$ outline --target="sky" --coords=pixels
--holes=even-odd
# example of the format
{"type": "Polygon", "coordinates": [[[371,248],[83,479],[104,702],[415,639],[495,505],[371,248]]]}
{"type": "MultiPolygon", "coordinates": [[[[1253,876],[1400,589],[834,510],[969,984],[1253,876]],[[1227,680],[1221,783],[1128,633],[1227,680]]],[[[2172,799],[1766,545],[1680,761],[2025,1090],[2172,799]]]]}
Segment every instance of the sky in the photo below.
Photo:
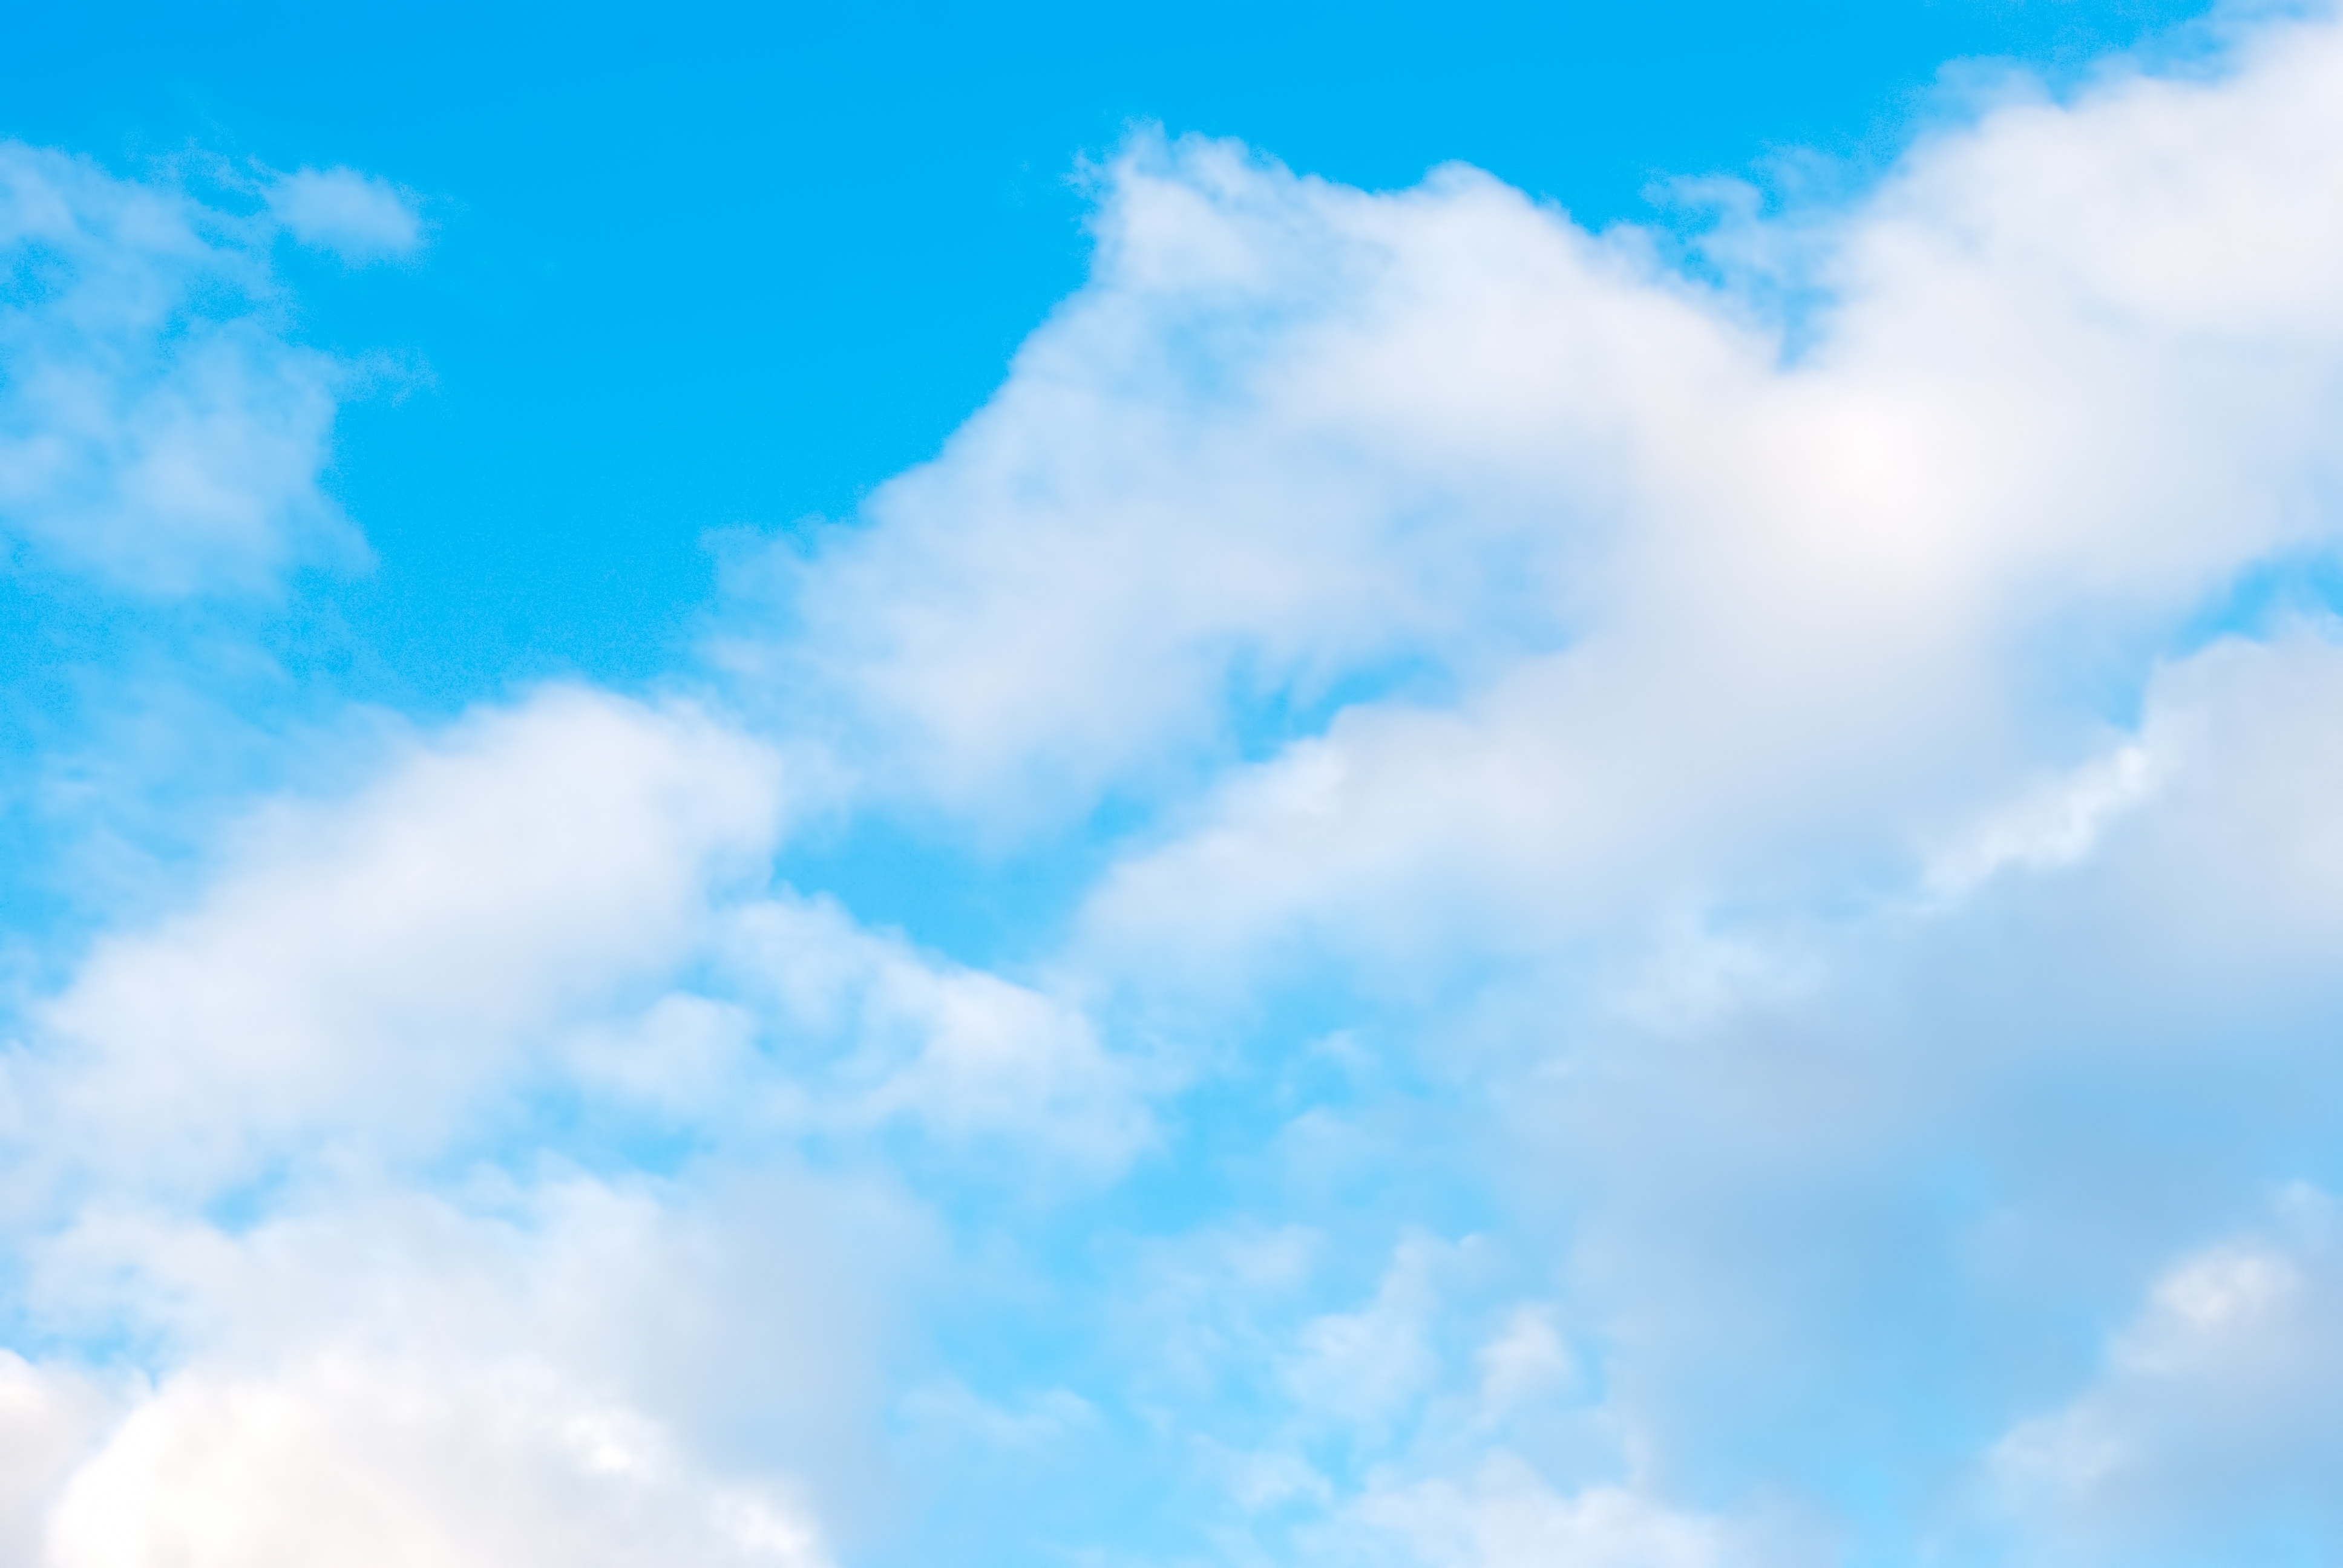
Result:
{"type": "Polygon", "coordinates": [[[39,1568],[2296,1568],[2343,1557],[2343,16],[2328,6],[1975,0],[1752,6],[669,9],[85,5],[11,15],[0,96],[0,1563],[39,1568]]]}

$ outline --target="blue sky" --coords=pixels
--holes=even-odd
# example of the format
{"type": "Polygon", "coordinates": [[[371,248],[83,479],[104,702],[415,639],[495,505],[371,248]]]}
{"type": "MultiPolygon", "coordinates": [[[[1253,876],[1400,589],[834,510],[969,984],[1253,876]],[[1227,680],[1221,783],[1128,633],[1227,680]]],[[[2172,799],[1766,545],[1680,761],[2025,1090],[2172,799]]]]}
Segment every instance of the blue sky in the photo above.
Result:
{"type": "Polygon", "coordinates": [[[2338,1165],[2343,650],[2332,613],[2343,429],[2343,30],[2329,9],[1949,0],[1875,6],[814,14],[79,9],[15,19],[0,106],[0,1560],[35,1564],[1215,1564],[1382,1568],[2310,1564],[2343,1552],[2343,1168],[2338,1165]]]}

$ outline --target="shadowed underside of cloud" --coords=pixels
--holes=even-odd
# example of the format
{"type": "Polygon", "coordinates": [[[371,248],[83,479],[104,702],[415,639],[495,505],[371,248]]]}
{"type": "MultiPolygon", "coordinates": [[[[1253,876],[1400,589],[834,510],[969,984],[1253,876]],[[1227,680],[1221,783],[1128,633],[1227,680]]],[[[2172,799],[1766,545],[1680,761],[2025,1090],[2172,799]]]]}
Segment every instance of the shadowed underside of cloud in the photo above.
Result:
{"type": "MultiPolygon", "coordinates": [[[[1648,234],[1594,234],[1470,169],[1378,196],[1297,176],[1231,144],[1141,137],[1097,178],[1097,266],[940,457],[878,490],[856,522],[742,561],[695,700],[547,689],[389,748],[368,784],[258,807],[176,913],[101,937],[64,987],[19,1009],[0,1087],[12,1358],[1,1378],[0,1544],[44,1563],[905,1562],[955,1557],[1418,1565],[2299,1561],[2343,1551],[2328,1476],[2343,923],[2343,643],[2314,588],[2334,548],[2343,421],[2343,30],[2321,15],[2242,26],[2186,75],[2114,70],[2067,103],[2016,93],[1928,137],[1849,206],[1725,224],[1698,282],[1648,234]],[[838,822],[910,823],[1000,869],[1134,820],[1021,970],[990,973],[774,878],[775,855],[838,822]]],[[[8,301],[32,365],[95,377],[109,407],[180,385],[196,349],[121,302],[241,254],[181,203],[45,155],[14,154],[11,212],[56,211],[63,284],[8,301]]],[[[146,448],[54,434],[12,379],[0,472],[27,551],[195,537],[167,511],[72,512],[26,452],[75,451],[106,495],[146,448]]],[[[413,246],[390,188],[340,170],[277,187],[276,222],[354,257],[413,246]]],[[[238,570],[283,559],[281,503],[255,500],[238,570]]]]}

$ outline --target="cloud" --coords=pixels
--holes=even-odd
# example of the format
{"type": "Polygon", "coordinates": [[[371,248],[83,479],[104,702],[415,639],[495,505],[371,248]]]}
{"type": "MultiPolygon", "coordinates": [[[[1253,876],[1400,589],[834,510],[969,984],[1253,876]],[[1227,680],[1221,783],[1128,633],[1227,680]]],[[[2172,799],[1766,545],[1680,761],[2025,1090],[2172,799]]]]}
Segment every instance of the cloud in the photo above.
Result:
{"type": "MultiPolygon", "coordinates": [[[[1487,378],[1538,431],[1554,501],[1545,530],[1593,513],[1617,519],[1613,543],[1581,567],[1604,605],[1564,650],[1529,650],[1451,702],[1370,701],[1221,787],[1187,833],[1132,861],[1101,890],[1094,919],[1133,946],[1254,952],[1297,928],[1389,955],[1466,931],[1465,942],[1568,940],[1655,897],[1720,897],[1728,887],[1906,858],[1914,829],[2049,749],[2093,743],[2060,649],[2150,644],[2274,552],[2331,547],[2334,402],[2343,353],[2331,307],[2295,260],[2343,255],[2343,236],[2301,209],[2305,158],[2330,156],[2335,39],[2326,31],[2267,41],[2221,83],[2121,83],[2068,110],[2022,106],[1918,153],[1889,185],[1807,239],[1831,291],[1795,359],[1739,327],[1730,300],[1702,301],[1660,276],[1589,280],[1554,260],[1552,295],[1506,313],[1515,373],[1487,378]],[[1606,395],[1598,413],[1522,386],[1534,365],[1565,365],[1606,395]],[[1588,343],[1622,289],[1675,329],[1588,343]]],[[[1397,343],[1479,341],[1471,286],[1424,264],[1393,289],[1425,323],[1371,319],[1353,354],[1309,377],[1313,404],[1381,430],[1443,428],[1444,385],[1398,357],[1397,343]]],[[[1453,235],[1433,256],[1522,256],[1460,199],[1426,205],[1420,226],[1453,235]]],[[[1251,177],[1313,206],[1312,190],[1262,170],[1251,177]]],[[[1395,265],[1361,241],[1362,267],[1395,265]]]]}
{"type": "Polygon", "coordinates": [[[1629,1488],[1599,1485],[1572,1495],[1557,1494],[1521,1462],[1497,1459],[1468,1483],[1433,1482],[1381,1491],[1358,1503],[1353,1518],[1384,1551],[1357,1560],[1446,1568],[1524,1568],[1560,1563],[1585,1568],[1712,1568],[1783,1560],[1754,1551],[1721,1522],[1675,1513],[1629,1488]]]}
{"type": "Polygon", "coordinates": [[[729,993],[746,1003],[793,1077],[785,1120],[814,1131],[850,1133],[903,1121],[948,1144],[993,1148],[994,1155],[1047,1153],[1108,1175],[1151,1141],[1147,1080],[1139,1064],[1108,1052],[1079,1006],[990,973],[920,953],[900,939],[862,931],[832,901],[789,899],[760,901],[737,910],[719,944],[729,993]]]}
{"type": "Polygon", "coordinates": [[[1528,387],[1495,386],[1523,367],[1491,363],[1514,317],[1556,292],[1596,295],[1594,335],[1675,334],[1682,307],[1636,290],[1611,255],[1483,176],[1450,169],[1424,191],[1386,200],[1292,177],[1225,144],[1141,145],[1107,176],[1093,282],[1022,348],[1009,382],[934,462],[884,487],[866,506],[867,527],[823,535],[809,560],[779,551],[764,568],[798,624],[786,645],[736,638],[724,656],[830,698],[793,701],[791,719],[861,738],[876,787],[978,815],[1046,819],[1217,739],[1223,692],[1266,700],[1290,689],[1322,695],[1360,669],[1419,659],[1468,665],[1567,628],[1562,566],[1583,549],[1547,472],[1523,451],[1540,389],[1584,398],[1555,366],[1527,368],[1528,387]],[[1404,421],[1363,417],[1328,391],[1361,368],[1342,359],[1453,327],[1453,358],[1404,421]],[[1463,321],[1414,320],[1407,301],[1426,289],[1462,297],[1463,321]],[[1428,246],[1423,278],[1406,266],[1428,246]],[[1564,524],[1544,538],[1532,518],[1564,524]],[[1459,388],[1471,407],[1442,406],[1459,388]]]}
{"type": "Polygon", "coordinates": [[[325,805],[286,804],[256,819],[199,903],[153,930],[104,939],[66,989],[41,1009],[35,1042],[13,1060],[26,1117],[63,1119],[79,1136],[44,1145],[48,1155],[103,1170],[108,1181],[207,1185],[239,1181],[315,1140],[349,1137],[416,1151],[451,1133],[482,1092],[512,1082],[534,1040],[573,1013],[660,980],[705,934],[713,889],[728,874],[754,876],[779,831],[783,804],[778,761],[764,749],[687,709],[659,709],[579,689],[550,688],[516,709],[482,711],[435,739],[412,743],[356,797],[325,805]]]}
{"type": "Polygon", "coordinates": [[[57,1568],[151,1563],[288,1567],[325,1560],[395,1568],[432,1564],[619,1564],[643,1562],[809,1568],[828,1562],[815,1529],[789,1502],[676,1476],[660,1432],[631,1412],[538,1376],[450,1377],[439,1370],[332,1359],[263,1382],[236,1382],[184,1372],[142,1406],[64,1489],[47,1527],[45,1562],[57,1568]]]}
{"type": "Polygon", "coordinates": [[[265,258],[266,228],[206,206],[170,186],[115,179],[87,161],[11,143],[0,147],[0,532],[25,565],[86,575],[113,588],[156,598],[266,590],[296,565],[363,566],[368,556],[358,533],[318,485],[347,367],[286,336],[265,258]]]}
{"type": "MultiPolygon", "coordinates": [[[[1900,1560],[1956,1535],[1988,1561],[2237,1559],[2279,1531],[2331,1548],[2332,1222],[2320,1198],[2255,1229],[2273,1184],[2336,1181],[2343,633],[2317,604],[2335,532],[2343,365],[2343,27],[2278,18],[2187,75],[2109,71],[2065,101],[2016,92],[1923,140],[1874,188],[1833,209],[1728,220],[1696,279],[1649,233],[1597,234],[1470,169],[1379,195],[1299,176],[1232,144],[1142,136],[1098,179],[1097,267],[946,450],[809,541],[743,560],[704,703],[554,688],[391,744],[368,783],[258,810],[173,913],[116,929],[25,1016],[5,1066],[14,1323],[63,1350],[0,1363],[0,1433],[44,1479],[51,1568],[96,1560],[849,1560],[893,1452],[945,1464],[910,1551],[1472,1567],[1900,1560]],[[953,876],[1096,866],[1001,972],[857,919],[850,899],[774,880],[808,779],[853,829],[921,836],[953,876]],[[2275,578],[2308,608],[2264,615],[2245,590],[2275,578]]],[[[86,254],[140,283],[88,307],[166,381],[193,359],[159,327],[190,268],[251,265],[251,246],[182,199],[35,157],[15,188],[117,216],[86,254]]],[[[287,180],[276,222],[355,256],[415,219],[381,187],[339,174],[287,180]],[[297,180],[346,204],[295,216],[297,180]]],[[[79,321],[72,271],[23,321],[79,321]]]]}
{"type": "Polygon", "coordinates": [[[2288,1193],[2277,1228],[2212,1245],[2174,1263],[2157,1279],[2137,1315],[2110,1340],[2100,1375],[2063,1408],[2020,1423],[1992,1449],[1986,1469],[1988,1498],[2005,1524],[2015,1524],[2023,1557],[2067,1563],[2185,1561],[2233,1550],[2241,1539],[2271,1550],[2331,1539],[2343,1523],[2330,1481],[2343,1459],[2331,1415],[2343,1387],[2343,1335],[2336,1326],[2342,1282],[2332,1201],[2313,1189],[2288,1193]]]}
{"type": "Polygon", "coordinates": [[[904,1132],[988,1171],[1035,1166],[1060,1176],[1111,1179],[1154,1141],[1148,1065],[1111,1052],[1074,1001],[921,950],[900,936],[861,928],[833,900],[780,892],[724,903],[693,952],[697,988],[667,992],[639,1011],[598,1010],[555,1040],[540,1070],[565,1088],[651,1125],[742,1141],[783,1137],[847,1146],[904,1132]]]}
{"type": "Polygon", "coordinates": [[[115,1412],[107,1389],[70,1369],[37,1367],[12,1352],[0,1352],[0,1549],[11,1562],[38,1562],[43,1521],[64,1482],[100,1436],[115,1412]]]}
{"type": "Polygon", "coordinates": [[[23,1558],[57,1568],[102,1563],[536,1563],[811,1564],[831,1561],[810,1482],[828,1482],[850,1522],[855,1476],[870,1468],[868,1383],[887,1335],[872,1289],[916,1239],[883,1197],[777,1171],[737,1171],[688,1191],[567,1179],[450,1201],[345,1185],[236,1235],[193,1220],[91,1215],[39,1251],[50,1322],[126,1322],[168,1344],[169,1369],[79,1424],[61,1486],[52,1481],[42,1549],[23,1558]]]}
{"type": "Polygon", "coordinates": [[[426,233],[410,198],[388,182],[347,167],[321,170],[307,168],[276,178],[266,190],[269,210],[297,241],[330,251],[352,265],[411,256],[422,247],[426,233]]]}
{"type": "Polygon", "coordinates": [[[1111,1179],[1151,1135],[1141,1087],[1071,1005],[860,928],[834,904],[769,889],[769,859],[793,807],[779,755],[703,709],[557,686],[425,734],[395,735],[354,790],[266,805],[228,838],[207,880],[177,914],[101,940],[5,1058],[12,1322],[55,1352],[11,1366],[23,1388],[0,1436],[22,1452],[28,1495],[0,1498],[0,1523],[50,1568],[116,1562],[548,1562],[829,1563],[832,1533],[884,1534],[871,1499],[888,1484],[877,1371],[900,1309],[882,1294],[929,1246],[920,1209],[868,1171],[874,1153],[920,1139],[959,1171],[1111,1179]],[[77,1374],[75,1352],[139,1367],[144,1387],[77,1374]],[[626,1175],[646,1151],[666,1150],[664,1181],[626,1175]],[[838,1172],[794,1174],[796,1150],[822,1151],[838,1172]]]}
{"type": "MultiPolygon", "coordinates": [[[[2078,1374],[2069,1324],[2272,1181],[2323,1168],[2333,960],[2333,623],[2246,614],[2238,592],[2261,575],[2313,583],[2334,549],[2343,320],[2323,279],[2343,264],[2343,226],[2306,195],[2343,180],[2343,33],[2320,17],[2264,22],[2191,74],[2107,73],[2066,102],[2017,93],[1923,142],[1874,190],[1762,235],[1799,314],[1685,278],[1648,235],[1594,235],[1467,170],[1386,196],[1300,178],[1230,144],[1142,140],[1102,176],[1097,273],[1024,350],[1001,394],[934,461],[874,495],[861,518],[767,563],[790,630],[724,649],[785,720],[822,733],[863,776],[867,809],[1045,840],[1105,804],[1142,822],[1085,896],[1066,960],[1134,1017],[1242,1035],[1259,1056],[1290,1057],[1275,1007],[1365,1030],[1503,1134],[1482,1168],[1521,1223],[1509,1246],[1564,1260],[1563,1312],[1594,1327],[1607,1407],[1642,1447],[1636,1505],[1699,1520],[1771,1484],[1864,1517],[1855,1548],[1892,1556],[1923,1532],[1924,1498],[2021,1409],[2078,1374]]],[[[1422,1385],[1421,1342],[1357,1304],[1323,1312],[1312,1401],[1331,1410],[1422,1385]],[[1350,1345],[1385,1350],[1372,1370],[1333,1371],[1350,1345]]],[[[1332,1483],[1287,1431],[1224,1436],[1295,1498],[1332,1483]]],[[[1252,1201],[1275,1213],[1301,1183],[1264,1157],[1252,1201]]],[[[1282,1137],[1311,1112],[1254,1109],[1282,1137]]],[[[1386,1166],[1428,1157],[1386,1131],[1386,1166]]]]}
{"type": "Polygon", "coordinates": [[[1769,321],[1744,295],[1692,285],[1636,230],[1592,235],[1472,170],[1443,169],[1418,190],[1373,196],[1294,176],[1230,144],[1142,139],[1103,173],[1094,277],[1021,351],[1008,384],[937,459],[875,493],[860,521],[768,561],[768,585],[794,618],[787,640],[734,638],[726,657],[788,689],[787,716],[833,736],[874,797],[1032,831],[1122,794],[1181,808],[1096,894],[1093,926],[1151,964],[1277,952],[1288,936],[1392,956],[1431,946],[1565,942],[1637,907],[1795,879],[1908,871],[1919,838],[2023,778],[2079,765],[2107,739],[2103,661],[2133,668],[2258,563],[2328,547],[2343,327],[2319,281],[2343,258],[2343,229],[2299,193],[2332,183],[2338,47],[2330,26],[2284,23],[2256,33],[2217,72],[2183,80],[2117,74],[2066,106],[2020,98],[1920,145],[1875,191],[1778,235],[1817,302],[1799,322],[1769,321]]]}

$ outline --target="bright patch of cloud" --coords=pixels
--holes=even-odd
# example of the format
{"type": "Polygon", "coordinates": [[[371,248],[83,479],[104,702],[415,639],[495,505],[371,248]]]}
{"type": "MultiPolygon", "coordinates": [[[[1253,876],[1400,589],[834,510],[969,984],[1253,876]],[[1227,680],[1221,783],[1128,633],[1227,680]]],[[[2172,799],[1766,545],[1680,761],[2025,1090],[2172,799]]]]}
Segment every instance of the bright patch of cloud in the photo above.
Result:
{"type": "Polygon", "coordinates": [[[451,1376],[443,1369],[328,1360],[282,1378],[251,1383],[183,1373],[136,1412],[62,1493],[47,1530],[46,1561],[59,1568],[156,1563],[284,1568],[323,1561],[397,1568],[433,1565],[685,1563],[811,1568],[827,1561],[813,1529],[790,1504],[678,1478],[659,1431],[637,1416],[538,1376],[451,1376]]]}
{"type": "Polygon", "coordinates": [[[860,1459],[857,1420],[880,1335],[867,1296],[901,1229],[882,1201],[774,1172],[739,1171],[732,1182],[687,1197],[624,1191],[578,1179],[453,1205],[345,1188],[239,1236],[196,1221],[97,1217],[43,1250],[41,1301],[53,1323],[109,1310],[171,1344],[176,1364],[151,1387],[121,1391],[100,1422],[81,1419],[70,1476],[52,1498],[41,1561],[65,1568],[98,1563],[499,1563],[811,1564],[830,1560],[804,1494],[803,1473],[850,1473],[860,1459]],[[754,1453],[718,1435],[727,1427],[759,1432],[754,1453]]]}
{"type": "Polygon", "coordinates": [[[44,1522],[63,1483],[103,1432],[114,1412],[105,1389],[69,1370],[38,1367],[12,1352],[0,1352],[0,1550],[11,1562],[39,1563],[44,1522]]]}
{"type": "Polygon", "coordinates": [[[752,866],[779,831],[778,765],[766,751],[687,710],[661,711],[579,689],[552,689],[516,710],[481,713],[433,744],[417,745],[358,797],[326,809],[287,806],[255,821],[230,866],[196,907],[153,930],[102,941],[69,988],[41,1010],[35,1050],[15,1060],[28,1115],[74,1125],[78,1134],[48,1153],[96,1165],[111,1180],[204,1185],[241,1180],[315,1138],[387,1140],[395,1146],[441,1137],[475,1093],[516,1073],[534,1039],[574,1010],[658,977],[686,954],[708,917],[710,878],[752,866]]]}

